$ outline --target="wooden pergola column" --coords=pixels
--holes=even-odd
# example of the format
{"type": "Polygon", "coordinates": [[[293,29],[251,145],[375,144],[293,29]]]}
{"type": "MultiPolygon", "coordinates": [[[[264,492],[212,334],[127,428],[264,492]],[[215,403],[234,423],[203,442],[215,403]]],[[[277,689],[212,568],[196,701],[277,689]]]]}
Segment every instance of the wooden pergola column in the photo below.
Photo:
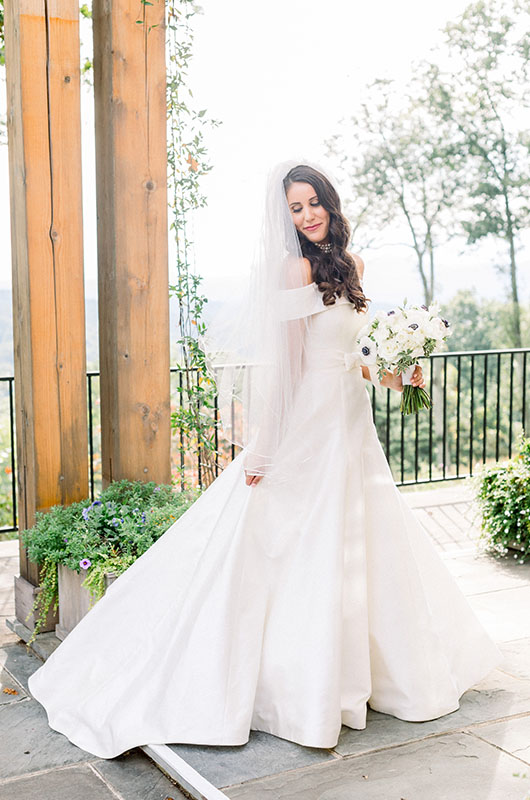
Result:
{"type": "MultiPolygon", "coordinates": [[[[83,266],[80,123],[79,13],[78,0],[10,0],[5,7],[5,23],[12,247],[16,417],[20,530],[33,525],[35,510],[46,510],[56,503],[67,504],[88,496],[85,328],[83,266]]],[[[31,628],[25,618],[33,602],[38,577],[38,566],[30,562],[21,544],[20,575],[16,580],[16,617],[31,628]]],[[[53,619],[45,629],[53,629],[53,619]]]]}
{"type": "Polygon", "coordinates": [[[165,37],[164,2],[143,5],[134,0],[95,0],[93,4],[95,108],[98,232],[99,309],[103,484],[122,478],[170,482],[169,325],[168,270],[165,37]]]}

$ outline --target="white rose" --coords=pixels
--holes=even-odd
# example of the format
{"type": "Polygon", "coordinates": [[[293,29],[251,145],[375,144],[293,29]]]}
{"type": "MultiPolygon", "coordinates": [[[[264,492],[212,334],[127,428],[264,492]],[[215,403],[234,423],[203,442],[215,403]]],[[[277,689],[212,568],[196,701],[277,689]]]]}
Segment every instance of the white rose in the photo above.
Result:
{"type": "Polygon", "coordinates": [[[386,321],[380,323],[376,329],[374,330],[372,335],[374,339],[377,343],[379,345],[389,337],[391,333],[391,330],[386,321]]]}
{"type": "Polygon", "coordinates": [[[396,338],[394,337],[383,342],[379,347],[379,355],[386,363],[391,364],[396,362],[398,355],[402,348],[396,338]]]}
{"type": "Polygon", "coordinates": [[[431,338],[436,339],[438,343],[442,343],[444,339],[448,334],[448,330],[440,318],[436,317],[431,320],[431,338]]]}

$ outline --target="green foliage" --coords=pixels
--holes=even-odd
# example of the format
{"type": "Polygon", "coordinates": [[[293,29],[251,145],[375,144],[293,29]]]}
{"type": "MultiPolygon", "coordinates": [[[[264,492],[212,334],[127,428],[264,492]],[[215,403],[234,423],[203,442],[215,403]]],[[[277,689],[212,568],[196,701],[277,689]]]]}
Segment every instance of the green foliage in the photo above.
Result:
{"type": "Polygon", "coordinates": [[[522,564],[530,555],[530,439],[521,438],[518,456],[510,460],[486,469],[477,478],[477,497],[482,519],[482,538],[486,543],[486,547],[490,552],[503,556],[507,555],[510,549],[516,548],[515,558],[522,564]]]}
{"type": "Polygon", "coordinates": [[[39,613],[32,640],[44,624],[48,610],[52,604],[57,605],[57,565],[63,565],[78,572],[85,569],[86,575],[83,585],[90,589],[95,601],[104,593],[106,572],[121,574],[157,540],[190,506],[198,495],[198,491],[176,492],[171,486],[123,480],[111,484],[93,503],[89,499],[67,506],[55,506],[47,513],[37,512],[35,524],[32,528],[22,532],[22,540],[32,561],[41,565],[40,591],[33,610],[39,613]]]}
{"type": "MultiPolygon", "coordinates": [[[[448,316],[450,316],[453,331],[452,336],[448,343],[450,350],[457,351],[510,349],[512,345],[511,317],[512,309],[508,303],[497,300],[489,300],[477,298],[476,293],[470,290],[460,290],[444,305],[448,316]]],[[[521,326],[523,343],[530,343],[530,308],[521,307],[521,326]]]]}

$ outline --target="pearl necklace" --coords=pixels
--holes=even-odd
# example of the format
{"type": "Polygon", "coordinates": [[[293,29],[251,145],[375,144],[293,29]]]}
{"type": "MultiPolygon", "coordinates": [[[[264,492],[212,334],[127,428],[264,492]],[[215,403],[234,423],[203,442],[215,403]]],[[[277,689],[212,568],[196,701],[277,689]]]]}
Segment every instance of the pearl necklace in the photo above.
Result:
{"type": "Polygon", "coordinates": [[[316,246],[321,250],[326,253],[330,253],[332,249],[332,244],[330,243],[323,244],[316,242],[315,241],[316,246]]]}

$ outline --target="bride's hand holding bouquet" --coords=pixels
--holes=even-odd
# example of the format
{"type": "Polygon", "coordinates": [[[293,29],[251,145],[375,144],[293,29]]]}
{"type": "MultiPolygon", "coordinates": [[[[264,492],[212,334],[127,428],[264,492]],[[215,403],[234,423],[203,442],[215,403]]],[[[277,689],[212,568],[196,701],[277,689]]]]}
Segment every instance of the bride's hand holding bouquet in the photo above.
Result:
{"type": "MultiPolygon", "coordinates": [[[[389,372],[401,377],[403,388],[401,410],[403,414],[417,413],[421,408],[432,408],[431,398],[424,388],[423,379],[419,380],[417,358],[428,357],[439,351],[451,333],[448,321],[439,316],[439,307],[435,302],[428,306],[413,306],[406,308],[406,300],[402,307],[387,312],[377,311],[372,321],[359,332],[358,339],[362,363],[368,367],[377,367],[378,377],[382,381],[389,372]]],[[[400,388],[391,385],[392,379],[386,378],[388,388],[400,388]]]]}

